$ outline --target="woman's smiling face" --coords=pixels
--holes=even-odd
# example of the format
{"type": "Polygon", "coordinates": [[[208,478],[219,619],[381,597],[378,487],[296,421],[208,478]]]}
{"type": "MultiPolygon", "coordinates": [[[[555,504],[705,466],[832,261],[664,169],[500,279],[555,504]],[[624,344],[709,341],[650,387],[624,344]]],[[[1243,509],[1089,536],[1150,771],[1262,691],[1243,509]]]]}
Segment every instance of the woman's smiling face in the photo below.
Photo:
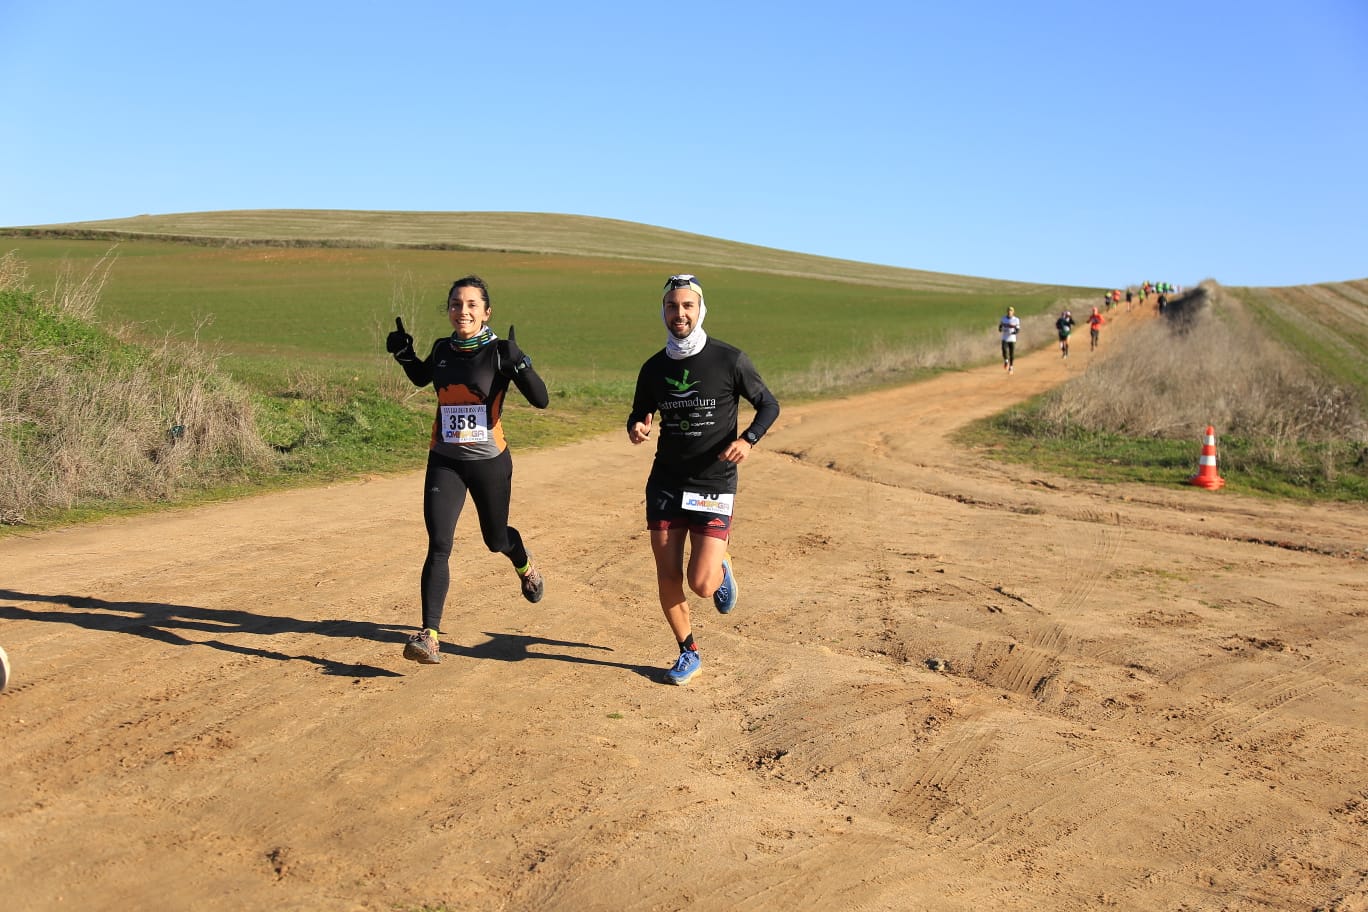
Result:
{"type": "Polygon", "coordinates": [[[474,337],[485,327],[491,315],[491,308],[484,296],[482,290],[475,286],[460,286],[453,289],[448,300],[448,317],[458,339],[466,340],[474,337]]]}

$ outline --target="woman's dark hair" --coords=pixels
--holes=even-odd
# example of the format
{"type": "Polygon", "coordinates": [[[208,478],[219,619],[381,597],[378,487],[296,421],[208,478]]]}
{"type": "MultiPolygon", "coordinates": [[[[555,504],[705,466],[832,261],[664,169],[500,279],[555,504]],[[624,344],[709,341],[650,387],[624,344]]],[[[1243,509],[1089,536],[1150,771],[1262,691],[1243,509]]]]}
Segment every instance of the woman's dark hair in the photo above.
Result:
{"type": "Polygon", "coordinates": [[[487,285],[483,279],[476,275],[468,275],[455,281],[448,293],[447,302],[458,288],[467,287],[473,287],[478,288],[487,307],[490,307],[490,298],[487,285]]]}

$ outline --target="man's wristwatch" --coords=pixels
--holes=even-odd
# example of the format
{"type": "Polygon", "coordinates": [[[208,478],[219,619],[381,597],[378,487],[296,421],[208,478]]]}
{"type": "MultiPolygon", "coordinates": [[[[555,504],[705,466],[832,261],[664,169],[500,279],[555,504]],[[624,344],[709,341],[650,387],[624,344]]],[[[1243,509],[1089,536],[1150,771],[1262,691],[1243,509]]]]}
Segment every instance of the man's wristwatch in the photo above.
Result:
{"type": "Polygon", "coordinates": [[[759,436],[750,430],[748,430],[742,434],[742,439],[752,446],[755,446],[758,442],[759,436]]]}

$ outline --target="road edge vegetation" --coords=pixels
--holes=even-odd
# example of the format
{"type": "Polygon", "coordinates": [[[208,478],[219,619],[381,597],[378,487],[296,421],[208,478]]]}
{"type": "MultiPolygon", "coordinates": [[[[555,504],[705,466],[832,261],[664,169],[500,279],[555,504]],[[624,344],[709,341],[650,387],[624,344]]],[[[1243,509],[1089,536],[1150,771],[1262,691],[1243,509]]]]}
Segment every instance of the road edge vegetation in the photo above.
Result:
{"type": "MultiPolygon", "coordinates": [[[[1160,318],[1145,322],[1127,335],[1124,345],[1074,379],[1027,402],[964,428],[956,439],[995,458],[1025,463],[1069,477],[1099,482],[1130,482],[1166,486],[1183,485],[1196,470],[1201,439],[1207,425],[1218,429],[1220,473],[1230,482],[1226,490],[1301,500],[1368,501],[1368,390],[1354,371],[1368,356],[1352,333],[1338,333],[1335,346],[1290,345],[1265,313],[1266,290],[1226,289],[1210,279],[1171,301],[1160,318]]],[[[1311,329],[1312,318],[1303,315],[1299,324],[1306,338],[1319,339],[1329,328],[1311,329]]],[[[1368,301],[1368,282],[1347,284],[1361,302],[1368,301]]]]}

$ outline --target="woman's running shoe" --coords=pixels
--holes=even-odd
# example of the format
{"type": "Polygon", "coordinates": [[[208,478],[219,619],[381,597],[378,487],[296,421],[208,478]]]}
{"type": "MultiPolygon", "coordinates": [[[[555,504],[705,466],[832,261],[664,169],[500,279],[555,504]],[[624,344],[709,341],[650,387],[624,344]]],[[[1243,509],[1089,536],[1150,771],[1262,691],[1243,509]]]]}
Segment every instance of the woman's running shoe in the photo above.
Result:
{"type": "Polygon", "coordinates": [[[538,569],[533,565],[529,553],[529,566],[526,574],[520,574],[521,590],[524,597],[529,603],[538,603],[544,595],[544,580],[538,569]]]}
{"type": "Polygon", "coordinates": [[[701,669],[701,658],[696,650],[682,650],[675,664],[665,672],[665,678],[667,682],[676,685],[685,685],[701,669]]]}
{"type": "Polygon", "coordinates": [[[418,633],[411,635],[406,642],[403,653],[404,658],[423,664],[437,664],[441,662],[440,645],[434,630],[424,629],[418,633]]]}
{"type": "Polygon", "coordinates": [[[723,614],[729,614],[735,606],[738,594],[738,590],[732,570],[730,557],[728,553],[723,559],[722,566],[724,575],[723,580],[712,596],[716,609],[723,614]]]}

